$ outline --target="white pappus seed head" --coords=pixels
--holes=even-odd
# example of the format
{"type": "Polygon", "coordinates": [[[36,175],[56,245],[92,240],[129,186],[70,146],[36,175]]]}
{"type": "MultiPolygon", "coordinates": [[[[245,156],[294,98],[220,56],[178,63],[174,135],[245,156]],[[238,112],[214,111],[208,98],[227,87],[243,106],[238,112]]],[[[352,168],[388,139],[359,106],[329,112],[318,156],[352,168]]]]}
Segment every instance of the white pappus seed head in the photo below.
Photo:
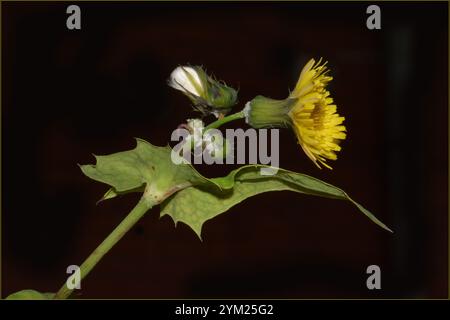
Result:
{"type": "Polygon", "coordinates": [[[251,108],[251,101],[250,101],[246,103],[244,109],[242,111],[245,117],[245,121],[248,125],[249,121],[249,115],[251,108]]]}
{"type": "Polygon", "coordinates": [[[181,91],[187,93],[197,96],[201,96],[203,93],[198,91],[203,90],[203,86],[199,76],[197,72],[194,68],[186,66],[180,66],[175,69],[171,72],[170,78],[169,85],[173,88],[181,91]]]}

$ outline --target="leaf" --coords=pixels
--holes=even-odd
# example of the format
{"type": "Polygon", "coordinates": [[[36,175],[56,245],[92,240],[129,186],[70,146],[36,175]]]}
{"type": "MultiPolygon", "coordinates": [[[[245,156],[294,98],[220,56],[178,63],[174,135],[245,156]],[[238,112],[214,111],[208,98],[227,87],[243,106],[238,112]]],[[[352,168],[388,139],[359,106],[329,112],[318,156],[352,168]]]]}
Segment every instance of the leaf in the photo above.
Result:
{"type": "Polygon", "coordinates": [[[134,192],[141,193],[142,193],[145,191],[145,187],[143,186],[138,188],[129,190],[124,192],[118,192],[113,188],[108,189],[106,193],[103,195],[101,199],[97,201],[97,204],[103,201],[107,200],[112,199],[118,196],[134,192]]]}
{"type": "Polygon", "coordinates": [[[101,156],[95,156],[97,161],[95,165],[82,165],[81,169],[85,175],[93,179],[107,184],[111,187],[100,201],[109,199],[131,192],[144,192],[144,188],[150,186],[151,195],[161,203],[161,216],[167,214],[171,216],[176,223],[180,221],[191,227],[200,238],[203,224],[207,221],[224,212],[249,197],[269,191],[280,191],[284,190],[324,197],[350,201],[364,214],[375,223],[388,231],[392,231],[367,210],[348,196],[345,192],[338,188],[310,176],[281,169],[273,176],[261,175],[260,170],[268,166],[256,165],[244,166],[230,172],[227,176],[210,179],[204,177],[188,164],[174,164],[171,158],[171,148],[154,146],[144,140],[136,139],[137,143],[136,147],[132,150],[101,156]]]}
{"type": "Polygon", "coordinates": [[[180,221],[186,224],[193,229],[196,234],[201,238],[202,227],[205,222],[226,211],[247,198],[258,194],[270,191],[278,191],[287,190],[312,195],[336,199],[347,200],[351,202],[364,214],[375,223],[381,227],[391,232],[393,232],[371,213],[353,200],[342,190],[318,179],[302,174],[280,169],[275,176],[260,175],[259,170],[265,166],[253,165],[251,166],[245,166],[231,172],[228,176],[209,180],[209,183],[213,183],[220,186],[222,189],[212,188],[207,182],[201,185],[189,187],[176,193],[162,203],[161,216],[166,215],[170,215],[176,224],[180,221]]]}
{"type": "Polygon", "coordinates": [[[136,139],[137,143],[136,147],[132,150],[101,156],[95,156],[96,160],[96,165],[80,165],[81,169],[84,174],[94,180],[105,183],[113,187],[108,190],[101,200],[111,199],[118,195],[133,192],[143,191],[146,185],[151,185],[154,194],[162,198],[176,191],[191,185],[201,184],[207,182],[207,179],[198,173],[191,165],[185,164],[181,164],[177,165],[172,162],[171,155],[171,149],[169,146],[163,147],[154,146],[144,140],[136,139]]]}
{"type": "Polygon", "coordinates": [[[27,290],[23,290],[13,293],[6,297],[6,300],[48,300],[52,299],[55,295],[55,293],[43,293],[30,289],[25,289],[27,290]]]}

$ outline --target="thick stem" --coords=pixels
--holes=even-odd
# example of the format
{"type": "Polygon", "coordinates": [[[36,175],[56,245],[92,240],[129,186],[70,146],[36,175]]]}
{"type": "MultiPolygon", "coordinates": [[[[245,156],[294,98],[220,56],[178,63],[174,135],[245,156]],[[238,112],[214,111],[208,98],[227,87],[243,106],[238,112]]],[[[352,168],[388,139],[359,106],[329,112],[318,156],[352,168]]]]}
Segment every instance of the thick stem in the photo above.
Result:
{"type": "Polygon", "coordinates": [[[208,125],[204,130],[205,133],[208,129],[214,129],[218,128],[224,124],[235,120],[241,119],[245,117],[245,114],[241,111],[236,113],[235,113],[217,120],[208,125]]]}
{"type": "MultiPolygon", "coordinates": [[[[85,278],[89,273],[102,258],[139,220],[144,214],[156,204],[149,201],[144,195],[138,203],[126,217],[96,249],[91,254],[83,263],[80,268],[80,275],[81,279],[85,278]]],[[[72,293],[73,289],[69,289],[65,283],[56,294],[54,299],[66,299],[72,293]]]]}

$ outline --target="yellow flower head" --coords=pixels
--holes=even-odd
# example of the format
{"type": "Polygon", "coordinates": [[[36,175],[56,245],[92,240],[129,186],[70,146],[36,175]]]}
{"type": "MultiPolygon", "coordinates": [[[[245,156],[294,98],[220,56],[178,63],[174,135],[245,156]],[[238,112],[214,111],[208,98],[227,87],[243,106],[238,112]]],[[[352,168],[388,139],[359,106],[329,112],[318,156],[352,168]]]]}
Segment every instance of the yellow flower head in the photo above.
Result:
{"type": "Polygon", "coordinates": [[[336,106],[325,87],[332,80],[325,63],[321,64],[321,59],[317,63],[312,58],[302,70],[295,88],[286,100],[276,100],[260,96],[255,97],[252,101],[248,102],[244,111],[248,123],[255,128],[274,127],[292,127],[297,136],[298,141],[307,156],[319,167],[323,166],[332,169],[325,161],[337,159],[336,152],[342,150],[338,143],[346,137],[346,128],[342,124],[345,119],[336,113],[336,106]]]}
{"type": "Polygon", "coordinates": [[[322,64],[311,59],[305,66],[302,71],[294,91],[290,95],[291,98],[296,98],[297,100],[288,114],[292,121],[292,126],[297,136],[300,145],[308,157],[320,168],[319,163],[330,169],[332,168],[325,163],[326,159],[337,160],[336,152],[342,150],[338,143],[346,137],[346,128],[342,124],[345,118],[339,116],[336,112],[337,108],[326,88],[327,83],[332,80],[332,77],[327,75],[329,70],[326,67],[326,63],[322,64]]]}

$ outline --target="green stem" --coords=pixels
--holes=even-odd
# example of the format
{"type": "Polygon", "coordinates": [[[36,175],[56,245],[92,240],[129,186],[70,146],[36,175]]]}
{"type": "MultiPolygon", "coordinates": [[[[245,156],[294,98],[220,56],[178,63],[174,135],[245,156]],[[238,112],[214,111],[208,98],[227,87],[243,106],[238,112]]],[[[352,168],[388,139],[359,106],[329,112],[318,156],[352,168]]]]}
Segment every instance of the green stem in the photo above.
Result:
{"type": "Polygon", "coordinates": [[[244,113],[241,111],[239,112],[238,112],[217,120],[208,125],[204,130],[205,133],[208,129],[214,129],[218,128],[224,124],[235,120],[241,119],[245,117],[244,113]]]}
{"type": "MultiPolygon", "coordinates": [[[[140,219],[146,212],[154,206],[158,202],[152,202],[146,197],[144,192],[143,197],[128,215],[94,251],[90,255],[83,263],[80,268],[80,280],[85,278],[103,257],[140,219]]],[[[241,119],[245,117],[244,113],[241,111],[218,120],[212,123],[205,128],[205,132],[209,129],[218,128],[224,124],[236,120],[241,119]]],[[[56,294],[54,299],[66,299],[74,290],[68,288],[66,283],[65,283],[56,294]]]]}
{"type": "MultiPolygon", "coordinates": [[[[81,279],[85,278],[89,273],[102,258],[139,220],[147,211],[153,207],[156,203],[151,202],[147,199],[146,200],[145,194],[138,203],[125,218],[111,233],[91,254],[83,263],[80,268],[80,275],[81,279]]],[[[54,299],[66,299],[72,293],[73,289],[69,289],[65,283],[56,294],[54,299]]]]}

